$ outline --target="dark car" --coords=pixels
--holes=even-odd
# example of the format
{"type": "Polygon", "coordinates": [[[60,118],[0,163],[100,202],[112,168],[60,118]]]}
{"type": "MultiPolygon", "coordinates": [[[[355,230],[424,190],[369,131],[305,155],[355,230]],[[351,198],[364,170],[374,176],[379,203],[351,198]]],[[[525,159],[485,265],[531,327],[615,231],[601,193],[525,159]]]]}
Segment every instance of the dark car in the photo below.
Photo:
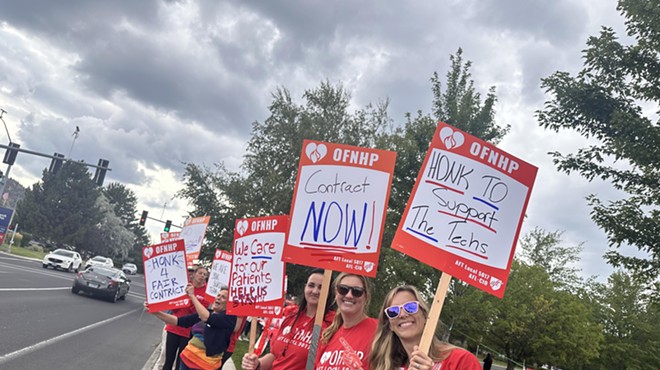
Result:
{"type": "Polygon", "coordinates": [[[110,268],[95,266],[91,266],[85,270],[78,273],[74,279],[72,289],[72,294],[78,294],[80,291],[101,296],[113,302],[120,300],[125,300],[127,294],[130,288],[130,281],[121,270],[114,268],[110,268]]]}

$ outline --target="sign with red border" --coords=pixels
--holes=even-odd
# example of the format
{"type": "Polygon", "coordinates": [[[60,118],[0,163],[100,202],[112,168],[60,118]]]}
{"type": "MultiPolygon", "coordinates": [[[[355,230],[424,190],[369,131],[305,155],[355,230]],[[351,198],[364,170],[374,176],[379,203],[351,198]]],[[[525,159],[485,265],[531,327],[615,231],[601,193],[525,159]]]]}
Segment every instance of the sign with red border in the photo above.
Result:
{"type": "Polygon", "coordinates": [[[228,287],[229,283],[229,278],[231,269],[232,255],[231,253],[220,249],[216,249],[211,267],[209,272],[209,276],[205,293],[208,301],[212,302],[220,291],[222,287],[228,287]]]}
{"type": "Polygon", "coordinates": [[[188,283],[188,274],[186,266],[185,249],[183,240],[179,240],[143,247],[142,252],[144,268],[144,274],[146,298],[150,312],[155,312],[180,308],[189,306],[190,301],[185,292],[185,288],[188,283]]]}
{"type": "Polygon", "coordinates": [[[288,215],[280,215],[236,220],[234,231],[233,256],[229,281],[229,296],[226,313],[241,316],[274,317],[281,316],[284,301],[285,265],[282,261],[282,253],[286,238],[286,233],[288,226],[288,215]]]}
{"type": "Polygon", "coordinates": [[[288,237],[283,256],[285,262],[365,275],[372,277],[376,275],[380,247],[396,156],[396,152],[345,145],[304,140],[293,199],[288,237]]]}
{"type": "Polygon", "coordinates": [[[180,234],[182,233],[178,231],[176,232],[162,232],[160,233],[161,243],[173,241],[174,240],[181,239],[180,234]]]}
{"type": "Polygon", "coordinates": [[[188,267],[193,267],[195,262],[199,257],[206,230],[210,221],[210,216],[204,216],[200,217],[195,217],[186,219],[179,237],[184,240],[186,251],[186,263],[188,267]]]}
{"type": "Polygon", "coordinates": [[[515,248],[537,171],[536,167],[488,143],[440,121],[432,139],[431,144],[392,243],[392,248],[399,251],[500,298],[504,293],[515,248]]]}

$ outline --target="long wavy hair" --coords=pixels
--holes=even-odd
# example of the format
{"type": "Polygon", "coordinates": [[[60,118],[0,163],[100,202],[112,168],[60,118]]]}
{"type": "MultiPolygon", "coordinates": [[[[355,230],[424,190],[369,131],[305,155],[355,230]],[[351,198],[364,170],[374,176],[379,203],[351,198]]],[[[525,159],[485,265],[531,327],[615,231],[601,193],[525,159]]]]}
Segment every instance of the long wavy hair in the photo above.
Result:
{"type": "MultiPolygon", "coordinates": [[[[306,314],[306,311],[308,304],[303,290],[302,298],[295,313],[295,317],[291,325],[292,329],[300,317],[306,314]]],[[[323,315],[324,321],[329,311],[330,311],[334,308],[332,307],[333,303],[332,297],[333,290],[331,286],[326,300],[326,303],[323,315]]],[[[325,271],[321,268],[315,268],[309,272],[305,285],[306,287],[307,282],[311,276],[315,274],[319,274],[323,276],[325,271]]],[[[290,341],[290,339],[285,345],[281,355],[285,357],[290,341]]],[[[291,330],[288,335],[291,337],[294,335],[294,330],[291,330]]]]}
{"type": "MultiPolygon", "coordinates": [[[[343,278],[352,276],[357,277],[361,282],[364,289],[364,293],[366,301],[363,310],[366,316],[366,311],[369,305],[372,294],[371,284],[368,278],[361,275],[342,272],[335,279],[332,286],[336,292],[338,286],[343,278]]],[[[327,344],[332,337],[343,324],[344,321],[340,311],[339,313],[335,315],[333,322],[323,331],[321,338],[321,344],[327,344]]],[[[336,295],[332,296],[337,300],[336,299],[336,295]]]]}
{"type": "MultiPolygon", "coordinates": [[[[390,306],[395,295],[400,292],[407,292],[412,294],[419,303],[419,309],[426,320],[428,318],[429,308],[415,287],[409,285],[405,285],[394,288],[387,294],[378,318],[378,325],[369,357],[369,363],[372,370],[388,370],[397,369],[404,366],[408,363],[409,359],[408,355],[400,339],[390,328],[390,319],[385,315],[384,310],[390,306]]],[[[429,356],[435,363],[444,360],[449,354],[456,347],[440,340],[434,335],[431,346],[429,356]]]]}
{"type": "MultiPolygon", "coordinates": [[[[308,305],[303,289],[302,299],[298,305],[298,308],[296,312],[296,317],[292,326],[295,326],[295,323],[298,319],[302,315],[306,314],[306,310],[308,305]]],[[[332,310],[333,298],[333,290],[331,286],[326,299],[326,303],[324,311],[324,318],[328,313],[328,312],[332,310]]],[[[311,270],[307,278],[305,285],[306,287],[307,282],[311,276],[315,274],[319,274],[323,276],[325,271],[321,268],[316,268],[311,270]]]]}

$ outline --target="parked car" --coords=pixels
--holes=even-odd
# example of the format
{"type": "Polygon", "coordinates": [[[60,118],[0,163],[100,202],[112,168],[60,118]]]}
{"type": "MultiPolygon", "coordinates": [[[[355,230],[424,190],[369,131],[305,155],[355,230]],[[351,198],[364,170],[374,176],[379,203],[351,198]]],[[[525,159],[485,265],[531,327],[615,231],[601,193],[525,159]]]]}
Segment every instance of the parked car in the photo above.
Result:
{"type": "Polygon", "coordinates": [[[70,272],[78,272],[82,263],[82,259],[79,253],[77,252],[64,249],[57,249],[52,252],[48,254],[43,258],[42,265],[43,268],[53,267],[54,269],[58,269],[58,268],[66,270],[70,272]]]}
{"type": "Polygon", "coordinates": [[[121,270],[114,268],[109,268],[97,266],[91,266],[85,270],[80,272],[75,276],[71,292],[77,295],[80,291],[101,296],[113,302],[120,300],[124,300],[130,289],[130,281],[121,270]]]}
{"type": "Polygon", "coordinates": [[[91,266],[97,266],[109,268],[113,268],[114,266],[112,259],[106,257],[100,256],[95,256],[87,261],[85,265],[85,269],[86,269],[91,266]]]}
{"type": "Polygon", "coordinates": [[[127,274],[133,275],[137,273],[137,267],[135,264],[131,263],[125,263],[122,267],[122,271],[127,274]]]}

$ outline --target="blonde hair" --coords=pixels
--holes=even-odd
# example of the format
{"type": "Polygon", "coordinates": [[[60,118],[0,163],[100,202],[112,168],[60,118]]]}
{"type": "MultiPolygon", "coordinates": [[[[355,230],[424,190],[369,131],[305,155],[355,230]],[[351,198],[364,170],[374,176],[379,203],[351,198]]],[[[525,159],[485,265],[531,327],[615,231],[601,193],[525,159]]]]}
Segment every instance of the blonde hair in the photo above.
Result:
{"type": "MultiPolygon", "coordinates": [[[[363,310],[366,316],[366,310],[369,305],[372,293],[371,292],[371,286],[368,279],[364,276],[355,274],[342,272],[335,279],[333,283],[334,292],[337,292],[337,288],[340,283],[344,278],[353,276],[358,278],[361,282],[364,289],[364,293],[366,300],[363,310]]],[[[341,312],[335,315],[333,322],[323,331],[321,338],[321,344],[327,344],[335,333],[337,332],[344,322],[341,312]]],[[[336,295],[335,300],[336,302],[336,295]]]]}
{"type": "MultiPolygon", "coordinates": [[[[428,318],[429,309],[427,305],[416,288],[409,285],[405,285],[394,288],[387,294],[378,318],[378,325],[369,357],[370,370],[390,370],[405,366],[409,360],[408,355],[398,336],[390,329],[389,318],[385,315],[384,310],[390,306],[395,295],[400,292],[407,292],[413,295],[419,303],[419,308],[425,319],[428,318]]],[[[456,347],[447,343],[441,341],[434,335],[431,346],[429,356],[435,363],[444,360],[449,354],[456,347]]]]}

